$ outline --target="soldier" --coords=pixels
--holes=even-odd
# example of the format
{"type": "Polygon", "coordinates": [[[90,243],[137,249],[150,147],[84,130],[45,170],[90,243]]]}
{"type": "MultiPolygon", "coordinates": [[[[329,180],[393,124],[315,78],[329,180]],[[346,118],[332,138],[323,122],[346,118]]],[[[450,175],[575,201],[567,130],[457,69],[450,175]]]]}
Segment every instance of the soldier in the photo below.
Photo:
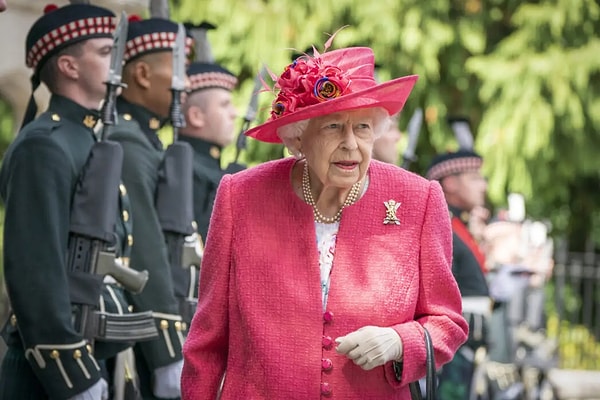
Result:
{"type": "Polygon", "coordinates": [[[373,147],[373,158],[377,160],[391,164],[398,165],[399,155],[398,143],[401,138],[402,134],[399,128],[399,114],[390,117],[390,128],[375,140],[373,147]]]}
{"type": "Polygon", "coordinates": [[[185,326],[180,315],[178,301],[175,296],[168,251],[155,205],[155,198],[164,150],[157,133],[169,115],[172,96],[170,90],[173,72],[172,67],[172,52],[178,27],[174,22],[159,18],[146,19],[130,18],[124,61],[123,80],[127,85],[117,103],[119,121],[109,139],[120,142],[124,151],[123,180],[127,186],[136,222],[133,229],[136,240],[132,247],[131,267],[138,270],[146,269],[151,273],[146,289],[141,294],[130,298],[137,311],[153,310],[160,333],[158,340],[136,344],[135,350],[142,394],[146,398],[175,398],[180,396],[179,378],[182,366],[181,348],[183,343],[185,326]]]}
{"type": "MultiPolygon", "coordinates": [[[[110,10],[85,4],[75,4],[62,7],[48,6],[29,31],[26,42],[26,63],[33,71],[32,82],[34,91],[42,81],[52,94],[48,109],[32,122],[36,109],[33,92],[21,132],[6,153],[0,176],[0,192],[6,208],[4,231],[4,262],[6,283],[13,312],[2,333],[8,347],[0,373],[0,399],[33,398],[108,399],[107,376],[101,369],[104,360],[131,346],[129,341],[117,340],[108,333],[90,338],[83,335],[88,327],[75,325],[83,311],[90,307],[108,317],[130,313],[121,288],[111,277],[102,284],[102,277],[74,269],[70,255],[75,209],[73,204],[87,170],[89,156],[97,141],[94,128],[99,118],[98,108],[106,93],[105,79],[108,75],[116,18],[110,10]]],[[[126,263],[132,221],[125,217],[116,221],[108,235],[116,238],[113,253],[126,263]]],[[[119,199],[118,172],[114,189],[114,203],[109,208],[123,216],[128,215],[124,186],[119,199]]],[[[99,313],[88,314],[89,322],[99,313]]],[[[84,249],[80,255],[89,256],[84,249]]]]}
{"type": "Polygon", "coordinates": [[[488,288],[484,274],[485,268],[485,258],[478,245],[468,229],[469,214],[475,207],[484,205],[487,184],[481,173],[482,157],[470,150],[462,149],[456,152],[445,153],[434,158],[427,172],[427,178],[440,182],[449,207],[453,231],[453,257],[452,270],[459,287],[463,301],[463,314],[469,323],[469,339],[459,350],[451,362],[444,366],[439,376],[439,397],[446,400],[456,399],[469,399],[475,364],[475,353],[486,341],[485,329],[491,308],[488,288]]]}
{"type": "Polygon", "coordinates": [[[221,155],[222,149],[234,140],[234,124],[237,114],[236,108],[233,104],[231,92],[237,84],[237,79],[230,71],[215,63],[192,63],[188,69],[188,76],[190,80],[190,91],[183,109],[186,119],[186,126],[180,130],[180,140],[189,143],[194,151],[194,213],[200,235],[206,238],[211,213],[218,184],[225,173],[221,167],[221,155]]]}

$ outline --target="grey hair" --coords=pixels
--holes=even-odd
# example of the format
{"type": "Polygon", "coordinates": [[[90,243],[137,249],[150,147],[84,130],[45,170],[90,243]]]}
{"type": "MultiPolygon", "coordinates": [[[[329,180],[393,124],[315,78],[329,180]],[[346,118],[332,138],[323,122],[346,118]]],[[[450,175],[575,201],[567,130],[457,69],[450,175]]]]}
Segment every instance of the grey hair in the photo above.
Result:
{"type": "MultiPolygon", "coordinates": [[[[277,134],[281,139],[283,143],[290,153],[297,158],[304,158],[298,145],[297,138],[301,137],[306,130],[311,119],[301,120],[302,121],[295,122],[282,126],[277,129],[277,134]]],[[[376,139],[389,129],[391,122],[390,116],[387,110],[381,107],[374,107],[369,109],[373,111],[374,122],[373,126],[374,134],[374,138],[376,139]]]]}
{"type": "Polygon", "coordinates": [[[296,139],[302,136],[302,134],[307,130],[308,124],[310,120],[308,119],[295,122],[291,123],[278,128],[277,130],[277,134],[281,139],[283,143],[292,155],[299,159],[304,158],[300,148],[298,148],[298,143],[296,139]]]}

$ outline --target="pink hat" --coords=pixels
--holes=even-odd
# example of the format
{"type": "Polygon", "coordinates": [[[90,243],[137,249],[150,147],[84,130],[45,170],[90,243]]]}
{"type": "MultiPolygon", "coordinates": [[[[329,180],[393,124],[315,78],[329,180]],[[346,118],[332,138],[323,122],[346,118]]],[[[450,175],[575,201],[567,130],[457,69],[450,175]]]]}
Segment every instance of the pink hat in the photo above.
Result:
{"type": "Polygon", "coordinates": [[[298,58],[291,64],[287,66],[277,81],[274,88],[277,96],[272,104],[271,116],[266,122],[245,132],[246,135],[261,141],[273,143],[282,143],[281,139],[277,134],[277,129],[288,124],[342,111],[374,107],[383,107],[391,115],[398,113],[403,107],[418,77],[414,75],[399,78],[379,84],[374,79],[374,54],[370,48],[362,47],[336,49],[322,54],[315,53],[314,57],[306,55],[298,58]]]}

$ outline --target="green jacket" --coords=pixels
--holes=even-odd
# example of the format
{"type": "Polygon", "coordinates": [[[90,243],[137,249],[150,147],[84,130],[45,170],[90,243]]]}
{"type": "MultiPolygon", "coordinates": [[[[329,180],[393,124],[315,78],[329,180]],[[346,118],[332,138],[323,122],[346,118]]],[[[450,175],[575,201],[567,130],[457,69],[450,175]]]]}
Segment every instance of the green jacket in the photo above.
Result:
{"type": "MultiPolygon", "coordinates": [[[[482,267],[473,251],[465,241],[465,232],[469,231],[467,227],[469,214],[455,207],[449,206],[452,217],[459,219],[461,234],[453,225],[453,250],[452,271],[458,285],[463,301],[463,315],[469,324],[469,336],[465,345],[474,349],[486,344],[488,335],[487,323],[487,315],[476,313],[466,307],[464,301],[469,298],[485,299],[489,298],[489,294],[487,282],[483,272],[482,267]]],[[[469,233],[467,233],[470,240],[475,241],[469,233]]]]}
{"type": "MultiPolygon", "coordinates": [[[[457,233],[456,230],[453,230],[453,254],[452,271],[458,285],[462,297],[481,296],[489,296],[488,287],[482,268],[473,252],[469,247],[457,233]]],[[[456,207],[448,206],[452,215],[458,217],[464,225],[465,229],[468,222],[466,215],[469,215],[456,207]]]]}
{"type": "MultiPolygon", "coordinates": [[[[3,336],[8,345],[22,350],[37,379],[50,398],[68,398],[89,388],[100,378],[100,372],[91,348],[72,325],[71,289],[67,264],[71,203],[76,186],[96,138],[92,129],[98,117],[97,112],[91,111],[66,98],[54,95],[46,112],[24,127],[7,151],[0,173],[0,192],[6,209],[4,231],[4,273],[12,310],[10,318],[3,331],[3,336]]],[[[102,297],[96,305],[110,312],[130,312],[121,290],[115,285],[101,285],[102,297]]],[[[118,256],[126,256],[130,223],[120,219],[116,229],[118,256]]],[[[109,357],[131,345],[130,343],[112,344],[95,342],[95,358],[109,357]]],[[[20,395],[24,396],[28,388],[28,381],[22,380],[20,395]]],[[[0,379],[20,379],[3,370],[0,379]]],[[[126,199],[115,197],[122,207],[127,205],[126,199]]],[[[128,211],[122,208],[120,214],[128,211]]]]}
{"type": "Polygon", "coordinates": [[[178,301],[175,296],[165,240],[155,207],[155,196],[161,164],[164,152],[156,131],[160,126],[159,120],[148,110],[119,98],[117,104],[119,118],[109,138],[120,143],[124,152],[124,158],[122,179],[128,191],[134,219],[133,231],[134,241],[132,246],[130,266],[135,269],[149,271],[149,278],[145,288],[141,294],[128,296],[136,311],[153,311],[159,333],[158,339],[140,343],[139,347],[148,366],[151,371],[182,359],[181,350],[184,338],[178,301]]]}
{"type": "Polygon", "coordinates": [[[179,140],[189,143],[194,151],[193,174],[194,182],[193,191],[195,220],[198,226],[198,232],[205,242],[207,233],[217,189],[221,179],[225,173],[221,168],[220,154],[222,150],[219,146],[201,139],[179,134],[179,140]]]}

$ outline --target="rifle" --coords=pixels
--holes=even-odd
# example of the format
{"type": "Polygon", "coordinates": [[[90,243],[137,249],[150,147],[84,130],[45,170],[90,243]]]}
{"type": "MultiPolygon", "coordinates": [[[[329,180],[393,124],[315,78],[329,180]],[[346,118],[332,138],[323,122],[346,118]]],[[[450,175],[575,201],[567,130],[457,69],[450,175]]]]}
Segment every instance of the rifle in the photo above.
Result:
{"type": "Polygon", "coordinates": [[[128,290],[134,293],[142,292],[148,278],[148,271],[136,271],[123,266],[116,258],[115,250],[115,230],[119,208],[119,188],[123,158],[123,150],[119,144],[105,139],[107,129],[116,122],[115,98],[118,88],[123,86],[121,82],[122,61],[128,23],[126,15],[123,13],[114,35],[109,74],[106,82],[107,90],[101,114],[104,125],[100,140],[93,145],[76,188],[71,209],[67,259],[71,294],[71,301],[76,304],[74,324],[76,330],[92,344],[95,338],[101,338],[106,341],[121,341],[140,340],[154,337],[158,334],[150,315],[140,314],[116,315],[93,310],[97,307],[105,275],[110,275],[128,290]]]}
{"type": "Polygon", "coordinates": [[[200,239],[196,231],[193,208],[193,151],[189,144],[178,140],[178,130],[186,125],[181,112],[181,94],[185,89],[185,28],[180,23],[173,50],[173,73],[171,89],[172,97],[170,112],[170,117],[173,129],[173,143],[166,149],[159,174],[156,197],[156,208],[159,219],[166,241],[176,297],[180,299],[180,312],[185,322],[190,322],[195,310],[197,300],[194,295],[193,290],[197,284],[196,271],[200,269],[201,257],[201,250],[200,239]]]}
{"type": "Polygon", "coordinates": [[[263,80],[267,73],[267,68],[263,65],[255,78],[253,90],[252,90],[249,104],[243,120],[242,126],[236,141],[236,151],[234,161],[230,163],[226,170],[229,173],[233,173],[238,172],[246,168],[246,166],[238,163],[238,161],[241,151],[245,149],[247,139],[245,132],[249,129],[251,121],[252,123],[256,117],[258,109],[258,96],[260,91],[263,86],[263,80]]]}
{"type": "Polygon", "coordinates": [[[417,160],[415,152],[422,123],[423,116],[423,112],[421,108],[417,108],[410,119],[407,127],[408,139],[408,143],[406,148],[403,154],[403,159],[402,168],[409,169],[411,163],[417,160]]]}

